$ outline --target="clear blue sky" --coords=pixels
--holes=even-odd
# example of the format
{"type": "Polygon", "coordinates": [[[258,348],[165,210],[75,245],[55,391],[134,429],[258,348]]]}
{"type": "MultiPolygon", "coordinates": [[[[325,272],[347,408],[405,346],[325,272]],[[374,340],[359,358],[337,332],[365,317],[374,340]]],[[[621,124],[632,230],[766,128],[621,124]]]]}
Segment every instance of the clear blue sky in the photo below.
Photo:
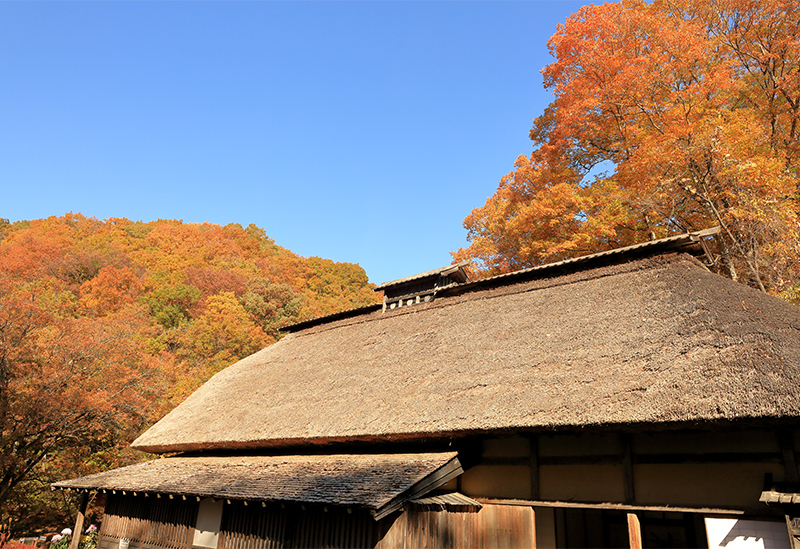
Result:
{"type": "Polygon", "coordinates": [[[77,212],[103,219],[116,216],[146,221],[162,218],[259,225],[279,244],[297,253],[359,263],[373,282],[384,282],[450,263],[449,252],[466,244],[463,218],[491,195],[518,155],[530,153],[529,128],[551,99],[541,84],[540,69],[551,60],[545,43],[562,21],[584,3],[564,0],[495,2],[0,2],[0,216],[16,221],[77,212]]]}

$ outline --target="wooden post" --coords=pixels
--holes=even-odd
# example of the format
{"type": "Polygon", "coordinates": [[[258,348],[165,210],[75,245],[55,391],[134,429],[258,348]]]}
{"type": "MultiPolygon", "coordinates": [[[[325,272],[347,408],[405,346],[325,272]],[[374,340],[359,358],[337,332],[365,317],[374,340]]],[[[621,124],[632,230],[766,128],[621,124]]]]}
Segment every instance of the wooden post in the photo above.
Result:
{"type": "Polygon", "coordinates": [[[531,499],[536,502],[540,497],[540,481],[539,474],[538,451],[538,437],[534,435],[529,436],[530,458],[529,462],[530,470],[531,492],[531,499]]]}
{"type": "Polygon", "coordinates": [[[785,517],[787,526],[787,530],[789,535],[790,545],[791,549],[800,549],[800,537],[795,535],[796,531],[793,527],[792,518],[788,513],[785,517]]]}
{"type": "Polygon", "coordinates": [[[640,523],[638,517],[635,513],[628,513],[627,518],[630,549],[643,549],[640,523]]]}
{"type": "Polygon", "coordinates": [[[621,441],[623,449],[623,458],[622,462],[623,468],[624,494],[626,504],[627,503],[635,503],[635,488],[631,442],[631,435],[625,433],[621,435],[621,441]]]}
{"type": "Polygon", "coordinates": [[[778,434],[785,474],[785,481],[791,483],[797,483],[800,479],[798,475],[797,461],[794,449],[794,442],[792,434],[790,431],[781,431],[778,434]]]}
{"type": "Polygon", "coordinates": [[[78,549],[84,523],[85,515],[88,504],[88,491],[83,491],[81,497],[79,508],[73,533],[69,549],[78,549]]]}

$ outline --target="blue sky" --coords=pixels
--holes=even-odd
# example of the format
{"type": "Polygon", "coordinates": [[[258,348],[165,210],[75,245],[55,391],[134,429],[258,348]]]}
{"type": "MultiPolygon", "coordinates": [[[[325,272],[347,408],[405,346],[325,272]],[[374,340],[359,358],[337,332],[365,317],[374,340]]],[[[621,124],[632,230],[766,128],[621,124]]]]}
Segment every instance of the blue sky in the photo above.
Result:
{"type": "Polygon", "coordinates": [[[256,224],[281,245],[297,253],[359,263],[376,284],[448,264],[451,251],[467,244],[463,218],[491,195],[518,155],[530,153],[529,128],[551,99],[538,72],[551,60],[545,44],[560,23],[584,3],[554,0],[502,2],[363,2],[0,2],[0,215],[13,221],[76,212],[99,218],[120,217],[146,221],[165,218],[196,222],[256,224]]]}

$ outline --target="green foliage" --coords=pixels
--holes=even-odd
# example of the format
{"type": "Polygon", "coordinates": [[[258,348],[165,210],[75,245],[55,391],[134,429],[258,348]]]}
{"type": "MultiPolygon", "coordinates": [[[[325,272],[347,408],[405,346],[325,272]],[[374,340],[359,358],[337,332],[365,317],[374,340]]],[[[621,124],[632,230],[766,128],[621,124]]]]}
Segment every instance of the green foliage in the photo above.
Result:
{"type": "Polygon", "coordinates": [[[788,288],[783,292],[779,295],[793,304],[800,305],[800,284],[796,284],[788,288]]]}
{"type": "Polygon", "coordinates": [[[71,542],[72,536],[66,535],[54,543],[51,544],[50,549],[68,549],[71,542]]]}
{"type": "Polygon", "coordinates": [[[79,549],[96,549],[97,545],[98,537],[98,531],[96,530],[85,535],[79,543],[79,549]]]}
{"type": "Polygon", "coordinates": [[[152,290],[145,295],[144,301],[149,307],[153,318],[165,328],[174,328],[190,320],[191,316],[189,312],[191,308],[201,295],[200,289],[180,282],[165,282],[160,284],[156,282],[152,290]]]}
{"type": "Polygon", "coordinates": [[[0,218],[0,242],[4,239],[10,228],[11,224],[7,218],[0,218]]]}
{"type": "Polygon", "coordinates": [[[268,334],[276,337],[278,327],[287,323],[297,317],[302,305],[302,297],[294,292],[288,284],[274,283],[264,278],[252,278],[247,285],[246,292],[241,296],[240,301],[245,310],[249,313],[257,324],[268,334]]]}

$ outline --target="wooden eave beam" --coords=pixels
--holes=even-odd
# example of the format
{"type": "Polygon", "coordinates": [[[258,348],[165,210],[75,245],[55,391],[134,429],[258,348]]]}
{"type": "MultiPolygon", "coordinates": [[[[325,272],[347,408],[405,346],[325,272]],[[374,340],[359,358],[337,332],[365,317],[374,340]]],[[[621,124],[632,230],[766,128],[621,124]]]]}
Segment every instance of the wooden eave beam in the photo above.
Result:
{"type": "Polygon", "coordinates": [[[602,503],[559,501],[542,501],[511,499],[499,499],[474,497],[477,502],[484,504],[558,508],[577,509],[588,509],[634,511],[678,512],[725,515],[744,515],[746,510],[738,509],[729,509],[698,507],[679,507],[667,506],[611,503],[611,502],[602,503]]]}
{"type": "Polygon", "coordinates": [[[406,491],[398,496],[388,503],[374,511],[373,517],[376,521],[381,519],[395,511],[400,509],[406,501],[416,499],[433,490],[462,474],[464,471],[457,457],[454,457],[447,463],[435,471],[418,482],[406,491]]]}

